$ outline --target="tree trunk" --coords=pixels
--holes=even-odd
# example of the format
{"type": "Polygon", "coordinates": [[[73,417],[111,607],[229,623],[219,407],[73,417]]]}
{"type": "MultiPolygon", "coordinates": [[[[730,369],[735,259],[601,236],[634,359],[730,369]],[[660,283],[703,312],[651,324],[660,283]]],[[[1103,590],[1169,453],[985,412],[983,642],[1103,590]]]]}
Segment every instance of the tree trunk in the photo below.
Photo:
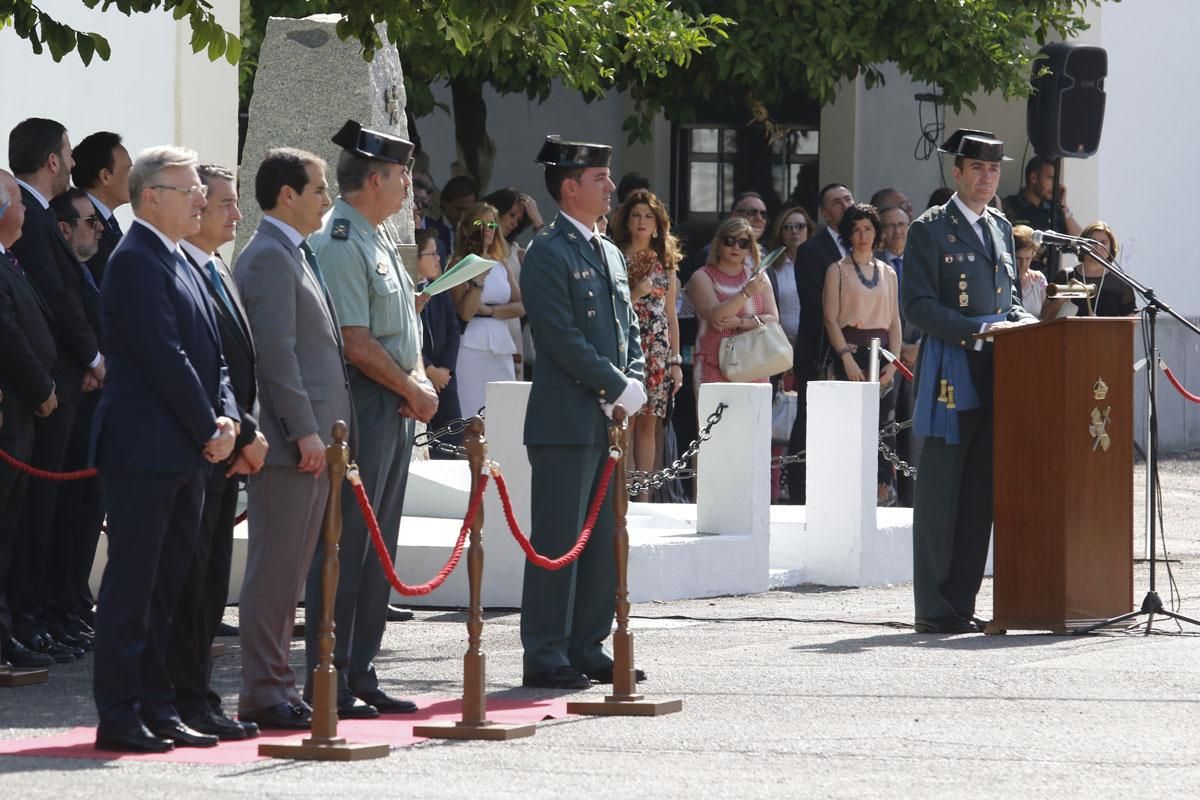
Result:
{"type": "Polygon", "coordinates": [[[494,142],[487,133],[487,109],[483,96],[481,84],[456,79],[451,81],[452,100],[457,150],[457,161],[450,166],[453,175],[465,174],[473,178],[480,188],[481,196],[487,191],[496,153],[494,142]]]}

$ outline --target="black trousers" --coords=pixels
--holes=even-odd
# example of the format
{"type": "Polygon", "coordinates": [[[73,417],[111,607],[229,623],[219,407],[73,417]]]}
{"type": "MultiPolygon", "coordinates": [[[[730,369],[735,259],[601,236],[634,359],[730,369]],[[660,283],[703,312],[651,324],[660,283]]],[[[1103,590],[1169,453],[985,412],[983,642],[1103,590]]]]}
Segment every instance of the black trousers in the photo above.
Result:
{"type": "MultiPolygon", "coordinates": [[[[49,547],[49,562],[51,566],[46,575],[47,606],[46,615],[54,624],[62,622],[66,616],[91,609],[95,603],[88,583],[104,516],[103,495],[100,478],[63,482],[58,489],[57,504],[49,547]]],[[[93,418],[99,401],[100,391],[84,394],[84,399],[76,408],[75,418],[63,463],[63,469],[73,471],[87,467],[93,418]]]]}
{"type": "MultiPolygon", "coordinates": [[[[12,610],[15,636],[24,639],[44,630],[48,610],[52,602],[50,573],[67,568],[63,563],[53,562],[54,521],[59,507],[59,492],[63,482],[31,478],[28,484],[20,524],[22,532],[16,545],[9,589],[9,600],[12,610]]],[[[59,406],[49,417],[35,419],[33,450],[28,463],[43,470],[61,471],[69,445],[76,412],[76,405],[59,406]]]]}
{"type": "Polygon", "coordinates": [[[187,473],[120,471],[100,472],[109,506],[107,535],[108,558],[98,597],[94,658],[93,691],[101,728],[117,731],[142,723],[155,724],[180,719],[173,705],[173,689],[166,666],[166,651],[174,611],[195,550],[209,469],[207,465],[187,473]]]}
{"type": "Polygon", "coordinates": [[[238,478],[225,478],[225,465],[214,466],[207,484],[199,530],[191,562],[176,603],[166,653],[167,671],[175,690],[175,708],[184,720],[198,716],[207,710],[220,711],[221,697],[210,689],[212,644],[225,610],[230,580],[234,525],[239,487],[238,478]]]}
{"type": "MultiPolygon", "coordinates": [[[[809,379],[796,372],[795,379],[795,388],[797,392],[797,413],[788,443],[787,454],[792,455],[804,451],[806,446],[807,402],[807,387],[809,379]]],[[[788,490],[788,503],[802,505],[806,503],[806,464],[802,462],[788,465],[786,475],[788,490]]]]}
{"type": "MultiPolygon", "coordinates": [[[[19,523],[29,476],[0,462],[0,639],[6,639],[13,635],[13,618],[6,596],[12,569],[14,549],[21,534],[19,523]]],[[[0,448],[22,462],[28,463],[33,449],[33,435],[31,431],[20,435],[0,435],[0,448]]]]}

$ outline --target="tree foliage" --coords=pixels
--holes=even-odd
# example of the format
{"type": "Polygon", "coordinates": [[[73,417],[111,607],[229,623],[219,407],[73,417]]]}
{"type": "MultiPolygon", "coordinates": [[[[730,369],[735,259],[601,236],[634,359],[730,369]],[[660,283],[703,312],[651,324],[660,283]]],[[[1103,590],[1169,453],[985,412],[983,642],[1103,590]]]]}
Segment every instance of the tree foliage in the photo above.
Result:
{"type": "MultiPolygon", "coordinates": [[[[85,65],[89,65],[95,56],[107,61],[111,54],[111,46],[105,37],[98,33],[78,30],[58,20],[31,0],[0,0],[0,29],[11,26],[17,35],[28,42],[33,52],[40,55],[47,50],[54,61],[58,62],[74,51],[85,65]]],[[[188,19],[192,30],[191,45],[195,53],[206,51],[211,61],[224,57],[232,64],[238,63],[243,48],[240,39],[220,26],[213,15],[211,4],[205,0],[79,0],[87,8],[118,12],[128,16],[160,10],[170,13],[177,20],[188,19]]]]}
{"type": "MultiPolygon", "coordinates": [[[[1030,64],[1038,47],[1051,37],[1071,38],[1087,27],[1082,13],[1102,0],[871,0],[852,4],[839,0],[366,0],[242,0],[243,41],[219,27],[206,0],[78,0],[88,7],[130,14],[162,9],[191,22],[193,50],[241,64],[243,108],[248,103],[258,47],[268,17],[338,13],[338,35],[361,43],[366,59],[385,44],[398,46],[406,72],[410,110],[418,117],[434,110],[430,84],[446,81],[545,99],[556,81],[593,99],[612,89],[630,93],[636,112],[625,124],[632,138],[645,138],[655,113],[686,122],[697,100],[719,95],[762,120],[786,94],[800,90],[821,104],[832,100],[841,84],[862,74],[868,88],[883,80],[878,65],[890,61],[916,80],[938,85],[948,105],[972,107],[970,95],[982,91],[1015,98],[1028,92],[1030,64]]],[[[40,54],[46,47],[56,61],[75,50],[84,63],[110,57],[109,43],[99,34],[73,30],[28,0],[0,0],[0,25],[8,24],[40,54]]]]}

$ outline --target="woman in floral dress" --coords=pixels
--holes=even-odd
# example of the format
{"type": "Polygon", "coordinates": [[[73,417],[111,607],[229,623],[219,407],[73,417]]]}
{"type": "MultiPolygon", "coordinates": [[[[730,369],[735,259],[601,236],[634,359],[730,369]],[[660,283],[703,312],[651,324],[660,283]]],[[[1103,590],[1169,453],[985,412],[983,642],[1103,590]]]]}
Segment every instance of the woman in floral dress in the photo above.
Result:
{"type": "MultiPolygon", "coordinates": [[[[645,359],[645,384],[648,400],[642,411],[631,420],[627,447],[633,455],[634,469],[652,471],[662,459],[664,424],[670,399],[679,389],[682,382],[679,328],[676,310],[678,287],[676,269],[681,256],[677,239],[671,234],[666,209],[654,194],[646,190],[637,190],[614,212],[610,227],[614,240],[622,249],[626,258],[630,289],[640,326],[642,347],[645,359]]],[[[638,500],[646,501],[650,498],[645,492],[638,500]]]]}

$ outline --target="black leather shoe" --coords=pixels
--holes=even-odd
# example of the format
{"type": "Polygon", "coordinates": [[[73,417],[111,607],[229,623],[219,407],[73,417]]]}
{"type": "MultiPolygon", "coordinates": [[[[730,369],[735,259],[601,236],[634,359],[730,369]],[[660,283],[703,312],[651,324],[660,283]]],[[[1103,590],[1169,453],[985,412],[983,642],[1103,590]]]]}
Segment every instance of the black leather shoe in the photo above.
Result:
{"type": "Polygon", "coordinates": [[[924,634],[941,634],[950,635],[968,633],[975,633],[979,631],[975,624],[957,615],[951,615],[946,617],[934,618],[918,618],[914,624],[914,632],[924,634]]]}
{"type": "Polygon", "coordinates": [[[413,620],[415,616],[413,612],[390,604],[389,603],[386,617],[388,622],[404,622],[413,620]]]}
{"type": "Polygon", "coordinates": [[[274,706],[238,714],[239,722],[250,722],[265,730],[270,729],[308,729],[311,725],[311,711],[302,706],[283,703],[274,706]]]}
{"type": "Polygon", "coordinates": [[[339,703],[337,711],[338,719],[374,719],[380,716],[380,711],[373,706],[355,697],[349,697],[343,702],[339,703]]]}
{"type": "Polygon", "coordinates": [[[568,666],[561,666],[536,674],[523,676],[522,686],[530,688],[541,688],[563,690],[587,689],[592,684],[587,676],[568,666]]]}
{"type": "Polygon", "coordinates": [[[23,669],[33,669],[50,667],[55,663],[53,658],[45,654],[34,652],[15,639],[11,638],[0,644],[0,657],[9,662],[14,668],[23,669]]]}
{"type": "MultiPolygon", "coordinates": [[[[592,681],[598,684],[613,684],[613,670],[610,665],[609,667],[588,672],[587,676],[592,681]]],[[[646,675],[643,670],[635,668],[635,682],[640,683],[646,681],[646,675]]]]}
{"type": "Polygon", "coordinates": [[[83,657],[83,651],[67,646],[50,638],[50,643],[43,652],[46,655],[50,656],[55,662],[60,664],[71,663],[83,657]]]}
{"type": "Polygon", "coordinates": [[[193,747],[200,748],[215,747],[219,740],[217,736],[203,733],[193,729],[181,722],[168,722],[149,727],[155,736],[169,740],[179,747],[193,747]]]}
{"type": "Polygon", "coordinates": [[[239,629],[236,627],[223,622],[218,625],[215,635],[219,637],[237,637],[239,634],[239,629]]]}
{"type": "Polygon", "coordinates": [[[360,695],[358,699],[377,709],[380,714],[404,714],[417,712],[418,707],[413,701],[391,697],[381,690],[377,690],[371,693],[360,695]]]}
{"type": "Polygon", "coordinates": [[[214,711],[209,711],[203,714],[185,720],[187,726],[193,730],[203,734],[215,736],[221,741],[237,741],[258,736],[258,727],[252,723],[242,724],[214,711]],[[246,729],[252,727],[252,734],[246,729]]]}
{"type": "Polygon", "coordinates": [[[173,749],[174,745],[172,740],[155,735],[142,724],[135,727],[120,731],[109,731],[102,728],[97,729],[95,748],[102,751],[144,753],[164,753],[173,749]]]}

